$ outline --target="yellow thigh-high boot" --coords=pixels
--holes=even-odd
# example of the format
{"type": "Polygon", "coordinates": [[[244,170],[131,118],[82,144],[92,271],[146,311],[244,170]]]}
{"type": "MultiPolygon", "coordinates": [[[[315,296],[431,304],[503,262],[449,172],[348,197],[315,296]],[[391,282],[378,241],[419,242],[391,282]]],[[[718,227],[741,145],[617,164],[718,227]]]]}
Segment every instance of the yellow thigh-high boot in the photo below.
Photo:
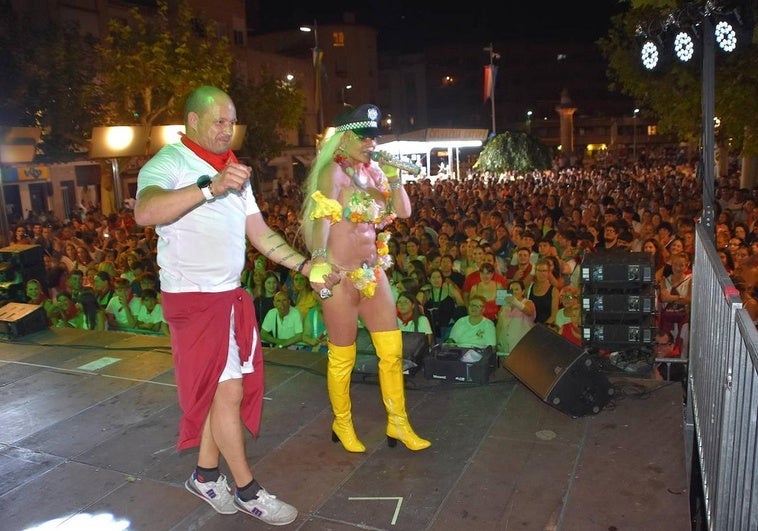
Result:
{"type": "Polygon", "coordinates": [[[384,404],[388,415],[388,423],[386,431],[388,446],[394,447],[399,439],[411,450],[421,450],[431,446],[430,442],[421,438],[415,433],[410,425],[405,408],[404,381],[402,361],[402,333],[398,330],[392,331],[372,332],[371,336],[379,359],[378,365],[380,386],[384,404]]]}
{"type": "Polygon", "coordinates": [[[341,441],[345,449],[350,452],[365,452],[366,448],[356,436],[352,422],[350,392],[351,375],[356,359],[356,343],[346,346],[337,346],[328,342],[327,388],[335,418],[332,427],[332,438],[333,442],[341,441]]]}

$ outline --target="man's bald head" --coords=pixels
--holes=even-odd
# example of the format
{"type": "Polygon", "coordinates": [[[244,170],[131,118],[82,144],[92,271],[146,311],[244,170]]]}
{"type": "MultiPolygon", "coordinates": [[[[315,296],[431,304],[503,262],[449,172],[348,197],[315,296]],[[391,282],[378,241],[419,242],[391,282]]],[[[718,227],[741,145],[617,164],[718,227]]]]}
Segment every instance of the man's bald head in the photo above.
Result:
{"type": "Polygon", "coordinates": [[[229,151],[234,132],[234,127],[237,121],[236,109],[230,96],[220,89],[210,86],[204,86],[195,90],[188,98],[186,103],[185,130],[188,139],[193,141],[212,153],[221,154],[229,151]]]}
{"type": "Polygon", "coordinates": [[[186,101],[184,116],[186,122],[190,113],[194,113],[201,114],[209,106],[221,101],[231,99],[229,95],[222,90],[212,86],[201,86],[190,94],[186,101]]]}

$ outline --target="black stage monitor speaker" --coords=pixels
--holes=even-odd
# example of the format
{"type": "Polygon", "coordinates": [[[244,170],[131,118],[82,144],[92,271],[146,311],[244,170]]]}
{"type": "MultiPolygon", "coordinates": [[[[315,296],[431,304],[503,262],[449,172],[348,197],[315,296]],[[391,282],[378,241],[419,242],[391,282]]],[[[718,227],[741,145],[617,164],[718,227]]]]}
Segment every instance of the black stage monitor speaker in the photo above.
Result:
{"type": "Polygon", "coordinates": [[[589,353],[542,324],[537,324],[517,343],[506,359],[505,367],[545,402],[566,414],[576,417],[598,413],[610,400],[613,393],[613,389],[606,376],[600,372],[597,361],[589,353]]]}
{"type": "Polygon", "coordinates": [[[41,246],[32,244],[12,244],[9,246],[0,248],[0,260],[5,261],[12,260],[23,266],[40,266],[44,267],[44,262],[43,257],[44,253],[41,246]]]}
{"type": "Polygon", "coordinates": [[[14,339],[48,328],[47,316],[44,308],[40,305],[10,302],[0,308],[0,334],[10,339],[14,339]]]}
{"type": "MultiPolygon", "coordinates": [[[[415,374],[423,363],[424,358],[429,354],[429,347],[426,334],[418,332],[408,332],[402,331],[403,350],[403,364],[404,372],[411,374],[415,374]]],[[[354,372],[365,374],[378,374],[378,358],[369,331],[364,328],[359,328],[357,335],[356,342],[357,360],[354,368],[354,372]]]]}
{"type": "Polygon", "coordinates": [[[47,277],[45,271],[42,246],[36,245],[30,245],[14,244],[7,247],[0,248],[0,295],[3,299],[19,302],[27,301],[25,294],[25,283],[32,278],[38,280],[44,289],[47,289],[47,277]]]}

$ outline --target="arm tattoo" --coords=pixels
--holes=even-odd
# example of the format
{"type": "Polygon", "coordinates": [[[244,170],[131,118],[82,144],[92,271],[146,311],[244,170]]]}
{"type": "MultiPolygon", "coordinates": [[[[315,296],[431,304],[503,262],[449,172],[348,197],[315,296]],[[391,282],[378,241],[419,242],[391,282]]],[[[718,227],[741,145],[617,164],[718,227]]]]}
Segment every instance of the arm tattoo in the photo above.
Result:
{"type": "Polygon", "coordinates": [[[268,240],[272,240],[272,247],[268,249],[265,253],[267,257],[276,262],[287,267],[291,266],[284,263],[289,261],[294,257],[298,256],[299,253],[290,247],[282,236],[273,231],[265,238],[268,240]],[[274,255],[280,248],[285,248],[282,252],[287,253],[280,257],[275,257],[274,255]]]}
{"type": "Polygon", "coordinates": [[[283,241],[282,240],[279,244],[272,248],[268,250],[267,254],[270,258],[274,258],[272,256],[275,251],[280,248],[286,245],[287,244],[283,241]]]}

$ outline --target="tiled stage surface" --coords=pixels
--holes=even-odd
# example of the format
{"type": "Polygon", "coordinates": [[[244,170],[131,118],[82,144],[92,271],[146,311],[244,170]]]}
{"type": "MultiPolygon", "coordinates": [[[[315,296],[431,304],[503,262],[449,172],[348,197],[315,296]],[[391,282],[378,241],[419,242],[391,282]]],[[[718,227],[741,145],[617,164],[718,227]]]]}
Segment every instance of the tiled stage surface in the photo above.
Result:
{"type": "MultiPolygon", "coordinates": [[[[549,406],[506,371],[498,368],[485,387],[426,380],[421,373],[407,379],[407,404],[415,430],[433,442],[432,448],[415,454],[401,445],[388,449],[383,435],[385,417],[375,377],[353,379],[352,396],[356,430],[369,450],[364,454],[349,454],[330,440],[331,413],[325,386],[325,357],[321,354],[275,350],[266,352],[266,397],[261,435],[256,441],[248,437],[248,454],[260,483],[299,508],[300,515],[288,530],[567,530],[690,530],[689,499],[684,452],[681,384],[640,380],[618,379],[615,399],[596,416],[573,418],[549,406]]],[[[176,452],[175,443],[179,415],[168,339],[123,333],[49,329],[0,343],[0,530],[23,530],[68,517],[58,530],[225,530],[274,529],[244,514],[220,515],[182,487],[196,459],[196,451],[176,452]]]]}

